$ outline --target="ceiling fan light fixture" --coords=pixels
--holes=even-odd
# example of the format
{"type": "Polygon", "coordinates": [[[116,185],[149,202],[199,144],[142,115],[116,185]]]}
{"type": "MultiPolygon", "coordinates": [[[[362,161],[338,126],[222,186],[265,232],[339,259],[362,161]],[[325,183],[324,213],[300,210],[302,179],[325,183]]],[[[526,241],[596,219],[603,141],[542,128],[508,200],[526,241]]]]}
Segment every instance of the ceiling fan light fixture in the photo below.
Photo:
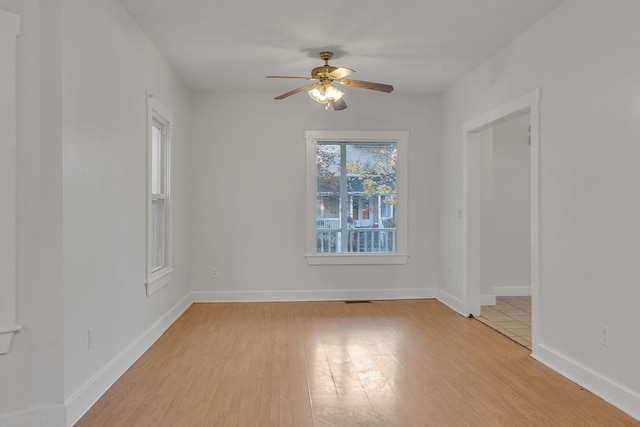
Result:
{"type": "Polygon", "coordinates": [[[309,96],[318,103],[325,104],[335,101],[339,100],[345,94],[328,83],[325,84],[320,84],[315,87],[308,92],[309,96]]]}

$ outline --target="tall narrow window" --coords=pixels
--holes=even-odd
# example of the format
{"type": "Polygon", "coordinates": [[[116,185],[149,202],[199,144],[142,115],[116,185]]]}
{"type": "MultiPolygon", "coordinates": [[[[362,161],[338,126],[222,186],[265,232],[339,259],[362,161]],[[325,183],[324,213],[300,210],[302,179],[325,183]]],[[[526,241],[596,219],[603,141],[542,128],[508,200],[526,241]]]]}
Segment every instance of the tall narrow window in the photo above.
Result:
{"type": "Polygon", "coordinates": [[[314,209],[307,212],[310,217],[307,233],[308,245],[307,261],[311,264],[394,264],[406,262],[406,163],[404,159],[408,132],[375,132],[307,131],[307,160],[308,164],[307,187],[309,208],[313,202],[314,209]]]}
{"type": "Polygon", "coordinates": [[[170,170],[170,158],[171,114],[152,98],[148,98],[148,145],[147,149],[148,163],[148,171],[147,242],[147,295],[152,294],[169,283],[172,271],[170,260],[170,170]]]}

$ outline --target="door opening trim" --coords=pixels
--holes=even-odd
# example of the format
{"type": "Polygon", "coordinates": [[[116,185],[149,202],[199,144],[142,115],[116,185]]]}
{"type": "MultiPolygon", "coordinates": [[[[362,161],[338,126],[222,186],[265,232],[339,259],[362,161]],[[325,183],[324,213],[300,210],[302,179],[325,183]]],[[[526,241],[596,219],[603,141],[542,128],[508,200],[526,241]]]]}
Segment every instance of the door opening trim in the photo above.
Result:
{"type": "Polygon", "coordinates": [[[479,233],[479,203],[474,194],[479,190],[479,184],[472,175],[471,168],[478,150],[473,150],[472,144],[478,144],[479,132],[528,112],[530,120],[530,200],[531,260],[532,338],[532,355],[536,354],[539,340],[540,310],[540,276],[541,272],[540,249],[541,228],[540,221],[540,113],[541,89],[538,88],[530,92],[480,116],[469,121],[463,125],[463,191],[462,210],[463,240],[462,245],[463,251],[462,278],[464,315],[480,315],[480,283],[477,273],[480,260],[479,233]]]}

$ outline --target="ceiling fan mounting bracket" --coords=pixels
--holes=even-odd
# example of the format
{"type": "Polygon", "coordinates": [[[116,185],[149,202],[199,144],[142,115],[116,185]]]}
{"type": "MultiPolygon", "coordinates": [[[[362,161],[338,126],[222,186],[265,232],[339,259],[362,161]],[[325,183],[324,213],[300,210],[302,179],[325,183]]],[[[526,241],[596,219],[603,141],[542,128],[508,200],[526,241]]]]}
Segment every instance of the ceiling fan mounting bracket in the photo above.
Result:
{"type": "Polygon", "coordinates": [[[321,59],[325,61],[326,65],[331,58],[332,58],[333,54],[333,52],[328,51],[324,51],[319,53],[319,55],[321,59]]]}

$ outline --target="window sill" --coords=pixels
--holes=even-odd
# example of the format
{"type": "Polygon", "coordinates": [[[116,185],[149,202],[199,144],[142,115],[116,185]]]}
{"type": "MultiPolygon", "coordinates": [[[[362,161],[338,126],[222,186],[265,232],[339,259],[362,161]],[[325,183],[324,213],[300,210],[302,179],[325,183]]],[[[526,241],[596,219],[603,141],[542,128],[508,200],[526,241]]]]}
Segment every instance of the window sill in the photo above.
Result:
{"type": "Polygon", "coordinates": [[[397,265],[406,264],[409,257],[409,254],[387,253],[368,253],[364,254],[345,253],[341,254],[306,254],[307,265],[397,265]]]}
{"type": "Polygon", "coordinates": [[[163,288],[171,282],[172,276],[174,269],[168,268],[153,275],[145,284],[146,288],[146,295],[150,296],[158,291],[163,288]]]}

